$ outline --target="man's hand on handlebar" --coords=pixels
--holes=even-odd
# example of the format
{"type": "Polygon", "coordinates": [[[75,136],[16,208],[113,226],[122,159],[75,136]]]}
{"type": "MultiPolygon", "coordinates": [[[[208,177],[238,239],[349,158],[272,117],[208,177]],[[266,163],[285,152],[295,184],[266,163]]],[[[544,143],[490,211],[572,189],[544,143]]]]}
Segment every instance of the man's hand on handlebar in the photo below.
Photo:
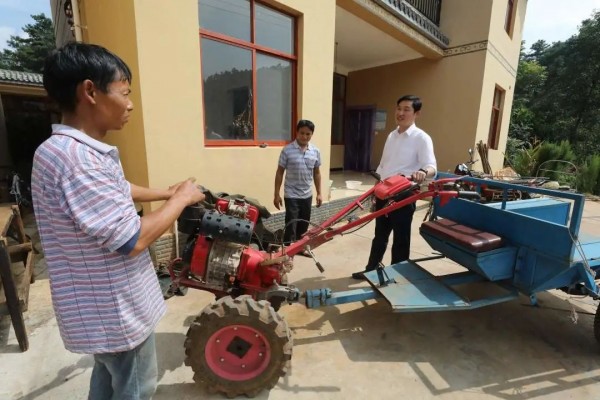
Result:
{"type": "Polygon", "coordinates": [[[412,173],[411,176],[412,180],[417,183],[420,184],[424,182],[427,177],[427,173],[424,170],[420,169],[419,170],[412,173]]]}

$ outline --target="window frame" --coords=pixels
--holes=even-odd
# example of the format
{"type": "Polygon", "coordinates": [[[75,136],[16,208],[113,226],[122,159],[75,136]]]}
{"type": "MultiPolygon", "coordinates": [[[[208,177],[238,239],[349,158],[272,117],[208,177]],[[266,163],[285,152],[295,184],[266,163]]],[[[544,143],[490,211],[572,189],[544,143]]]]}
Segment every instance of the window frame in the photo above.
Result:
{"type": "Polygon", "coordinates": [[[516,4],[518,0],[507,0],[507,5],[505,17],[504,29],[508,35],[512,38],[514,29],[514,22],[515,16],[516,4]]]}
{"type": "Polygon", "coordinates": [[[495,85],[492,100],[492,106],[490,123],[488,137],[488,148],[496,150],[498,149],[500,135],[500,131],[502,124],[503,111],[505,103],[505,98],[506,92],[503,88],[498,85],[495,85]],[[497,96],[500,96],[499,102],[500,102],[499,106],[496,106],[496,102],[497,96]]]}
{"type": "Polygon", "coordinates": [[[199,27],[200,55],[203,59],[202,39],[205,38],[251,51],[252,65],[252,119],[254,136],[252,140],[206,140],[206,101],[204,91],[204,78],[200,70],[201,80],[202,104],[204,125],[203,129],[204,147],[251,147],[263,145],[283,146],[295,140],[295,131],[297,116],[297,80],[298,58],[298,18],[288,12],[257,0],[250,0],[250,42],[199,27]],[[257,63],[257,52],[289,61],[292,66],[291,89],[291,113],[290,134],[288,140],[259,140],[256,128],[258,124],[257,105],[257,63]],[[294,40],[293,55],[275,49],[254,43],[256,38],[255,8],[256,4],[284,14],[292,18],[294,22],[293,27],[293,36],[294,40]]]}

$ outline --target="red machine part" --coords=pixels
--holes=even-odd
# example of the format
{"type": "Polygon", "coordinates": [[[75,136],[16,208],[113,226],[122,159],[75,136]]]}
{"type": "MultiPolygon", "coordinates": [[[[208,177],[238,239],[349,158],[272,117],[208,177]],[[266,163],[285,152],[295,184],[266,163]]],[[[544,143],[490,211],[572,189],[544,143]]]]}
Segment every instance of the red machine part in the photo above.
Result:
{"type": "Polygon", "coordinates": [[[204,277],[206,270],[206,266],[208,257],[211,247],[211,241],[207,240],[206,236],[198,236],[196,243],[194,247],[193,254],[190,267],[190,271],[195,275],[200,277],[204,277]]]}
{"type": "Polygon", "coordinates": [[[271,348],[269,342],[262,331],[250,325],[230,325],[220,329],[211,336],[206,343],[205,352],[205,360],[211,371],[221,378],[232,381],[244,381],[256,378],[265,371],[271,360],[271,348]]]}
{"type": "Polygon", "coordinates": [[[375,196],[379,199],[386,199],[393,195],[401,192],[410,188],[414,183],[405,177],[400,175],[396,175],[386,179],[375,186],[374,191],[375,196]]]}
{"type": "Polygon", "coordinates": [[[234,215],[240,218],[246,219],[256,223],[259,217],[259,211],[256,207],[251,205],[242,199],[237,199],[229,200],[220,198],[216,202],[216,209],[223,214],[234,215]]]}
{"type": "Polygon", "coordinates": [[[271,286],[274,282],[281,283],[281,278],[279,269],[277,265],[263,266],[258,265],[267,258],[267,253],[251,248],[246,248],[243,252],[237,274],[237,279],[241,282],[243,287],[259,290],[262,288],[271,286]]]}
{"type": "MultiPolygon", "coordinates": [[[[251,248],[245,248],[242,253],[241,259],[237,271],[236,278],[241,282],[243,287],[253,290],[259,291],[265,287],[270,287],[274,282],[281,283],[280,271],[277,265],[263,266],[258,265],[267,258],[267,253],[251,248]]],[[[190,269],[193,274],[199,277],[205,278],[206,268],[213,241],[203,236],[198,236],[194,249],[190,269]]]]}

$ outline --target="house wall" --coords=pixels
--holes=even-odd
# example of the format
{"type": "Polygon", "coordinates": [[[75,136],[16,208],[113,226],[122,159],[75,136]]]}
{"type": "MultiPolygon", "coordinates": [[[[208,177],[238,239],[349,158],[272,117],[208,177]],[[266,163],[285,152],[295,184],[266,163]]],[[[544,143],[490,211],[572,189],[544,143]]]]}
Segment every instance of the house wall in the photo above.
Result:
{"type": "Polygon", "coordinates": [[[146,90],[145,84],[149,83],[143,81],[140,73],[138,51],[138,35],[136,31],[136,23],[135,6],[133,0],[105,0],[101,2],[92,0],[85,0],[80,2],[81,23],[85,28],[82,33],[84,42],[102,45],[122,58],[129,66],[133,75],[130,97],[134,105],[134,110],[127,125],[121,131],[109,133],[106,138],[107,142],[118,147],[122,164],[127,179],[135,184],[145,186],[151,184],[148,172],[149,159],[147,155],[145,135],[147,126],[143,115],[147,112],[142,110],[142,90],[146,90]]]}
{"type": "Polygon", "coordinates": [[[489,157],[492,170],[502,168],[504,150],[506,143],[508,128],[526,1],[522,0],[517,2],[516,18],[513,37],[509,37],[504,30],[505,0],[481,0],[475,8],[470,0],[445,0],[442,7],[441,30],[451,38],[450,48],[445,51],[445,57],[438,61],[425,58],[349,73],[347,87],[347,106],[357,106],[373,104],[379,109],[386,109],[388,116],[385,131],[375,132],[371,158],[373,167],[378,166],[387,134],[395,128],[394,112],[397,99],[404,94],[416,94],[423,100],[423,108],[417,124],[432,136],[439,171],[452,171],[456,164],[467,159],[467,148],[474,148],[479,139],[487,143],[495,84],[503,87],[506,91],[500,136],[499,150],[490,150],[489,157]]]}
{"type": "MultiPolygon", "coordinates": [[[[123,132],[110,134],[107,140],[119,147],[126,175],[132,182],[153,187],[164,187],[192,176],[196,177],[198,183],[214,190],[245,194],[272,208],[274,177],[281,146],[257,147],[205,147],[200,44],[197,0],[179,0],[176,5],[160,0],[110,0],[101,2],[85,0],[82,13],[88,27],[84,37],[86,41],[102,44],[121,56],[130,66],[134,74],[132,98],[137,108],[123,132]]],[[[312,119],[316,126],[313,143],[320,148],[322,157],[323,194],[326,199],[329,174],[331,103],[331,79],[333,68],[335,1],[316,1],[282,0],[267,2],[297,16],[298,38],[297,117],[312,119]]]]}
{"type": "Polygon", "coordinates": [[[497,85],[506,91],[505,96],[500,129],[500,138],[497,150],[489,150],[489,161],[494,172],[503,166],[511,112],[520,50],[523,26],[526,12],[527,0],[516,0],[515,5],[512,35],[507,34],[504,27],[506,8],[506,1],[494,0],[492,10],[492,20],[489,37],[482,96],[479,125],[476,141],[482,140],[486,142],[488,137],[494,89],[497,85]]]}

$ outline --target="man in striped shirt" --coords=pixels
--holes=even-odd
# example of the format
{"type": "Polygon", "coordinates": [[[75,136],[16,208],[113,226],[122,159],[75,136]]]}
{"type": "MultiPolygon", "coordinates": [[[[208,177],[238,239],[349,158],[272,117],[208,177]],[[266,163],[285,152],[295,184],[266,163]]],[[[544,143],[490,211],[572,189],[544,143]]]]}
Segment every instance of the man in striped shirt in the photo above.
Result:
{"type": "Polygon", "coordinates": [[[311,215],[312,193],[312,185],[313,179],[316,189],[316,204],[318,208],[322,205],[321,186],[321,178],[320,169],[321,161],[319,149],[310,143],[315,128],[314,123],[308,120],[300,120],[297,125],[296,139],[282,149],[279,160],[275,178],[274,206],[279,210],[282,205],[282,200],[280,196],[280,190],[285,171],[284,197],[286,213],[285,220],[284,242],[287,244],[300,238],[307,230],[311,215]]]}
{"type": "Polygon", "coordinates": [[[53,125],[51,137],[41,144],[35,153],[32,174],[32,191],[35,215],[48,267],[53,304],[60,332],[66,348],[72,352],[93,354],[95,362],[90,383],[89,399],[150,399],[156,389],[157,379],[156,351],[153,331],[166,309],[147,247],[168,229],[186,206],[202,200],[204,196],[191,179],[164,190],[143,188],[128,182],[124,177],[117,148],[102,142],[109,130],[121,130],[134,107],[129,97],[131,77],[130,69],[119,57],[99,46],[79,43],[70,43],[49,55],[45,62],[43,80],[48,95],[59,104],[62,114],[62,123],[53,125]],[[133,201],[147,201],[166,200],[159,209],[140,218],[136,212],[133,201]]]}

